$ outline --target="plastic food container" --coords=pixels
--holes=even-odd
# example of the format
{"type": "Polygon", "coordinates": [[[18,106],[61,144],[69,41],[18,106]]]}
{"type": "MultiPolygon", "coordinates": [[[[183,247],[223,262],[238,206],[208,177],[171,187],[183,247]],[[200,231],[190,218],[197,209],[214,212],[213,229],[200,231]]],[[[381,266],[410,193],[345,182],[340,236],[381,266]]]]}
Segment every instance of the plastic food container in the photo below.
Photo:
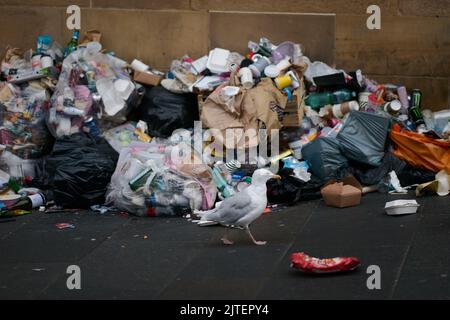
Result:
{"type": "Polygon", "coordinates": [[[385,209],[387,214],[393,216],[416,214],[418,209],[421,206],[414,200],[396,200],[398,201],[394,201],[386,203],[385,209]]]}
{"type": "Polygon", "coordinates": [[[231,51],[223,49],[217,48],[210,52],[207,64],[207,68],[213,73],[218,74],[226,73],[229,72],[228,63],[228,59],[231,51]]]}

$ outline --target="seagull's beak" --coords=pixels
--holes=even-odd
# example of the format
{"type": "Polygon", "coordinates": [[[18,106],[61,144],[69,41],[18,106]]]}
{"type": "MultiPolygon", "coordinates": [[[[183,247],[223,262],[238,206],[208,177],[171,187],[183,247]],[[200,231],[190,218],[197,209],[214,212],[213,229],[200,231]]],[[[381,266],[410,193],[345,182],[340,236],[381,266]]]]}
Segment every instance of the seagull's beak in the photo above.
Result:
{"type": "Polygon", "coordinates": [[[273,174],[272,179],[281,180],[282,178],[282,177],[278,175],[274,175],[273,174]]]}

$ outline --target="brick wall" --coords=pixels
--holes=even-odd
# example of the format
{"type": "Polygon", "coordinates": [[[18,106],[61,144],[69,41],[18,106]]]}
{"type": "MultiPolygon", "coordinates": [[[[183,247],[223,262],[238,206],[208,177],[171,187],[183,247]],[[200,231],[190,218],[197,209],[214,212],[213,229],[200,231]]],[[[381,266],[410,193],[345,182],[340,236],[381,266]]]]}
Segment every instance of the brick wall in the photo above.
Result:
{"type": "MultiPolygon", "coordinates": [[[[82,9],[82,27],[100,29],[104,34],[104,45],[126,59],[139,58],[159,68],[167,68],[170,60],[187,52],[193,56],[199,56],[207,52],[211,41],[209,11],[235,11],[269,13],[317,13],[316,19],[309,20],[298,17],[299,35],[305,43],[336,42],[329,46],[318,47],[313,50],[327,51],[320,54],[312,53],[322,58],[335,57],[336,66],[349,70],[360,68],[367,74],[380,81],[404,84],[410,88],[422,88],[426,106],[436,110],[450,107],[450,0],[356,0],[352,1],[334,0],[133,0],[0,0],[0,51],[8,44],[25,48],[34,47],[37,33],[50,33],[63,44],[71,37],[65,26],[65,8],[71,4],[78,4],[82,9]],[[366,9],[371,3],[381,6],[382,20],[382,30],[369,31],[366,27],[366,9]],[[329,30],[330,20],[323,18],[321,14],[334,14],[335,31],[329,30]]],[[[266,19],[268,28],[280,30],[279,34],[293,34],[283,30],[283,25],[277,22],[271,25],[271,19],[266,19]]],[[[249,22],[242,27],[256,30],[261,23],[249,22]]],[[[228,36],[239,38],[239,33],[228,36]]]]}

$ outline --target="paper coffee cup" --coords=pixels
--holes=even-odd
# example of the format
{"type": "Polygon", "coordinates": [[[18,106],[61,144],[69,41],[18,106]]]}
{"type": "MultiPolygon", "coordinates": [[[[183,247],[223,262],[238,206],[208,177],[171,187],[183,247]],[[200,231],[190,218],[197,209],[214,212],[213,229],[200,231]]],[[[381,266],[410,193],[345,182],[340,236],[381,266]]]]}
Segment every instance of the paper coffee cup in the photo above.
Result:
{"type": "Polygon", "coordinates": [[[131,67],[136,71],[142,72],[146,72],[149,68],[149,66],[140,61],[136,59],[135,58],[131,64],[131,67]]]}
{"type": "Polygon", "coordinates": [[[291,77],[287,75],[283,76],[281,76],[275,79],[275,82],[278,88],[278,89],[282,90],[287,87],[291,86],[293,83],[293,81],[291,77]]]}
{"type": "Polygon", "coordinates": [[[270,65],[266,67],[264,71],[265,75],[270,78],[275,78],[279,76],[280,72],[280,71],[277,66],[274,65],[270,65]]]}
{"type": "Polygon", "coordinates": [[[345,102],[341,104],[335,105],[333,107],[333,115],[337,118],[342,118],[346,115],[352,111],[358,111],[360,107],[357,101],[351,101],[349,102],[345,102]]]}
{"type": "Polygon", "coordinates": [[[253,75],[252,71],[247,67],[243,68],[241,68],[239,74],[241,81],[242,86],[247,89],[251,89],[252,88],[254,84],[253,75]]]}
{"type": "Polygon", "coordinates": [[[278,69],[278,70],[282,71],[290,67],[291,65],[289,58],[285,59],[284,59],[277,64],[276,66],[278,69]]]}
{"type": "Polygon", "coordinates": [[[261,77],[261,75],[265,69],[265,68],[271,64],[271,62],[269,58],[263,56],[263,57],[259,59],[253,64],[249,66],[249,70],[250,68],[252,72],[255,77],[261,77]]]}

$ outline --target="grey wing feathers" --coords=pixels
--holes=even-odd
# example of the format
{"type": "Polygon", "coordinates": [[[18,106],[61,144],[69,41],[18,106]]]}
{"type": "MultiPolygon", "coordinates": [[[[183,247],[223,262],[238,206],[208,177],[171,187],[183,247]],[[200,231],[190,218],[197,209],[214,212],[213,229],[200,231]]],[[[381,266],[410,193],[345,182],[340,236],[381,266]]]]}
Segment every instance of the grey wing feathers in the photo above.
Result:
{"type": "Polygon", "coordinates": [[[202,220],[212,221],[219,222],[225,224],[231,224],[235,223],[248,213],[247,212],[250,210],[251,203],[251,199],[246,192],[242,192],[224,200],[220,207],[215,211],[205,215],[202,218],[202,220]]]}

